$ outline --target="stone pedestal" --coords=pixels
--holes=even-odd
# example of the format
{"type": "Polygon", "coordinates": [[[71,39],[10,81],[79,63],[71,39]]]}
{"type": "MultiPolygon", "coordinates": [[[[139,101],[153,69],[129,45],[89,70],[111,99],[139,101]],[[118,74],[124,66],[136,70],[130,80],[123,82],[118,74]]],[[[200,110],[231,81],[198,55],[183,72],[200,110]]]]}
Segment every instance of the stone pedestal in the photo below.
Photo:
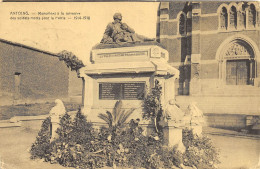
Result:
{"type": "Polygon", "coordinates": [[[170,126],[166,126],[163,128],[164,144],[165,146],[172,147],[176,147],[178,151],[182,152],[182,154],[185,150],[185,148],[182,142],[182,128],[180,127],[170,126]]]}
{"type": "Polygon", "coordinates": [[[58,136],[56,132],[56,131],[60,124],[60,120],[59,116],[53,115],[54,116],[50,116],[51,120],[51,127],[50,128],[51,132],[50,130],[51,134],[50,132],[51,138],[51,140],[49,141],[51,141],[55,140],[58,136]]]}
{"type": "Polygon", "coordinates": [[[185,150],[185,148],[182,141],[182,132],[183,128],[182,123],[177,123],[173,121],[163,122],[162,120],[160,124],[163,126],[163,133],[164,141],[164,145],[170,147],[176,147],[178,151],[182,152],[182,154],[185,150]]]}
{"type": "Polygon", "coordinates": [[[193,132],[194,135],[201,136],[202,134],[202,126],[200,125],[191,125],[190,128],[193,132]]]}
{"type": "Polygon", "coordinates": [[[164,49],[156,42],[151,42],[147,43],[142,43],[132,44],[126,43],[111,49],[111,45],[105,46],[107,45],[96,46],[91,53],[91,64],[87,65],[78,71],[78,76],[83,79],[83,105],[82,112],[86,115],[88,120],[92,122],[99,123],[105,122],[98,118],[98,113],[104,113],[113,109],[117,100],[122,100],[123,105],[123,109],[128,109],[132,108],[137,109],[142,109],[143,100],[148,88],[148,90],[154,86],[155,79],[159,81],[162,88],[162,106],[169,100],[175,97],[174,83],[175,79],[179,77],[179,71],[168,64],[168,52],[164,49]]]}

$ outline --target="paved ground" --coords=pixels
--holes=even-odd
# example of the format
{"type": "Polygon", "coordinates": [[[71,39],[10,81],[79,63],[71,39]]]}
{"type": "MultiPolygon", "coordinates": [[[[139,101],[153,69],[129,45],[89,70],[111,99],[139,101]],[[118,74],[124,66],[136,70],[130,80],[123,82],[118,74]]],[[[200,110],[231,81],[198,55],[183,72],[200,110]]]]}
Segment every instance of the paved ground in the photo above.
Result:
{"type": "Polygon", "coordinates": [[[30,156],[29,151],[31,145],[35,140],[35,138],[39,129],[40,129],[41,121],[28,121],[26,122],[22,122],[24,126],[20,127],[10,128],[0,128],[0,152],[1,162],[4,163],[2,168],[5,169],[63,169],[65,168],[59,165],[50,165],[49,163],[38,161],[30,160],[30,156]]]}
{"type": "Polygon", "coordinates": [[[243,137],[231,135],[208,135],[212,140],[214,144],[214,145],[220,149],[220,158],[221,164],[219,164],[219,168],[222,169],[251,169],[258,164],[260,153],[260,138],[247,137],[243,137]]]}
{"type": "MultiPolygon", "coordinates": [[[[4,163],[2,168],[0,164],[0,169],[65,169],[61,165],[47,163],[46,162],[30,160],[30,155],[28,151],[31,145],[34,141],[37,134],[40,128],[41,121],[22,121],[22,127],[8,128],[0,128],[0,161],[4,163]]],[[[207,134],[212,140],[215,146],[220,149],[220,157],[221,163],[219,166],[220,169],[250,169],[258,164],[260,149],[260,137],[248,136],[242,136],[235,133],[224,130],[214,129],[210,128],[205,130],[207,134]]]]}

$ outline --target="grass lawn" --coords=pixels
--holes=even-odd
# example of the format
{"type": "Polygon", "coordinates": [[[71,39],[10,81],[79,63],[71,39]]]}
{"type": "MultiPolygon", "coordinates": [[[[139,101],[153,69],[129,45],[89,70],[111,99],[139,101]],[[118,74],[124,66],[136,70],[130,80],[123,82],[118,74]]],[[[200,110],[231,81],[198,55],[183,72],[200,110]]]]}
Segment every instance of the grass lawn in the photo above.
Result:
{"type": "MultiPolygon", "coordinates": [[[[43,115],[48,114],[51,109],[51,108],[55,106],[55,103],[45,102],[47,103],[24,104],[16,105],[1,106],[0,109],[0,120],[6,120],[12,118],[10,117],[19,116],[30,116],[43,115]]],[[[80,105],[80,104],[71,103],[67,102],[64,102],[64,104],[66,108],[67,111],[70,111],[77,110],[80,105]]]]}

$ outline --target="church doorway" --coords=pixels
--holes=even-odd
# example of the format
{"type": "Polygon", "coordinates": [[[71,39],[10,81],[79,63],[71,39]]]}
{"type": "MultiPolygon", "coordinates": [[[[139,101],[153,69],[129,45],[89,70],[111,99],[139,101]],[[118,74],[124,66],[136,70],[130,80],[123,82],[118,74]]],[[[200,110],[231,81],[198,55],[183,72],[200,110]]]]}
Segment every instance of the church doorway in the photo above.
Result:
{"type": "Polygon", "coordinates": [[[252,47],[246,42],[242,40],[237,39],[230,42],[223,47],[221,52],[219,56],[219,73],[220,77],[226,85],[254,85],[254,80],[256,77],[256,61],[254,51],[252,47]]]}
{"type": "Polygon", "coordinates": [[[229,85],[248,85],[250,81],[250,64],[249,60],[227,60],[226,67],[226,84],[229,85]]]}

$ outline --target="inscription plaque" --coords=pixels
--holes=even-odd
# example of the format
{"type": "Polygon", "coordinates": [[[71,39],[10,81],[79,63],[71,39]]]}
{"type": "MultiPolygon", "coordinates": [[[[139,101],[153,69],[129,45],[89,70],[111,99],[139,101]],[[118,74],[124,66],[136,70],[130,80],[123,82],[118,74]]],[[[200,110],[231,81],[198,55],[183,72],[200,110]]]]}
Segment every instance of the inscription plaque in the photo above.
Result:
{"type": "Polygon", "coordinates": [[[99,83],[99,99],[106,100],[142,100],[144,96],[145,83],[139,83],[130,82],[126,83],[99,83]]]}

